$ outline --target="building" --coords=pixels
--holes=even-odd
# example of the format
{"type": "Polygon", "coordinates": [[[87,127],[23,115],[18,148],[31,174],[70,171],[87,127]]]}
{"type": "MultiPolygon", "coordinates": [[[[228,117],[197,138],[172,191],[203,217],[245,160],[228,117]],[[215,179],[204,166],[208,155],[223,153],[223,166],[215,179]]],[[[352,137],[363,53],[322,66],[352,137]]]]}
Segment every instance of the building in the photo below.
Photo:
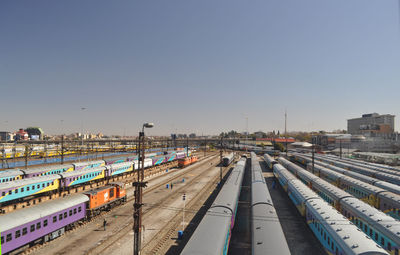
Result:
{"type": "Polygon", "coordinates": [[[39,127],[29,127],[25,129],[28,134],[30,139],[35,140],[42,140],[43,138],[44,133],[42,129],[39,127]]]}
{"type": "Polygon", "coordinates": [[[19,129],[16,133],[15,139],[16,141],[21,140],[27,140],[29,139],[29,135],[28,134],[25,130],[21,128],[22,129],[19,129]]]}
{"type": "Polygon", "coordinates": [[[383,136],[388,135],[394,133],[394,121],[395,115],[386,114],[382,115],[375,113],[369,114],[363,114],[361,118],[347,119],[348,125],[347,130],[349,134],[356,135],[370,135],[383,136]]]}
{"type": "Polygon", "coordinates": [[[0,140],[3,141],[13,141],[14,139],[14,134],[10,132],[4,131],[0,131],[0,140]]]}

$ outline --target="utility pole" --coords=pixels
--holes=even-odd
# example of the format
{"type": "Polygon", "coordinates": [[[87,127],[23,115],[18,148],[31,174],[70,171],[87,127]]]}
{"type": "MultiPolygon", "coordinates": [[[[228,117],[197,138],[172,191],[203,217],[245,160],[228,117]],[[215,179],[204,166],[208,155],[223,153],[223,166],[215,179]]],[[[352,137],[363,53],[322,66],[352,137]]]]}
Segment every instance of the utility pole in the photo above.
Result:
{"type": "Polygon", "coordinates": [[[205,143],[204,148],[204,157],[206,157],[206,152],[207,144],[206,146],[207,142],[206,137],[205,140],[204,145],[205,143]]]}
{"type": "Polygon", "coordinates": [[[286,157],[286,159],[288,155],[287,142],[287,112],[285,108],[285,143],[286,157]]]}
{"type": "Polygon", "coordinates": [[[223,138],[221,135],[220,148],[220,184],[222,184],[222,155],[223,151],[222,150],[223,138]]]}
{"type": "Polygon", "coordinates": [[[315,173],[314,170],[314,150],[315,152],[314,143],[314,137],[312,137],[312,173],[314,174],[315,173]]]}
{"type": "Polygon", "coordinates": [[[65,163],[64,162],[64,135],[62,135],[61,140],[61,164],[65,163]]]}
{"type": "Polygon", "coordinates": [[[133,253],[135,255],[139,255],[141,248],[141,232],[142,220],[143,190],[146,186],[148,182],[144,182],[144,170],[145,148],[145,142],[144,129],[145,127],[150,128],[155,125],[152,123],[146,123],[142,125],[142,130],[139,134],[139,148],[138,152],[139,152],[138,162],[137,177],[137,181],[132,184],[135,188],[135,199],[133,216],[134,220],[133,229],[134,234],[133,253]]]}
{"type": "Polygon", "coordinates": [[[187,141],[186,145],[187,157],[189,157],[189,138],[187,135],[187,141]]]}
{"type": "Polygon", "coordinates": [[[27,169],[28,162],[29,150],[29,146],[27,143],[25,146],[25,169],[27,169]]]}
{"type": "Polygon", "coordinates": [[[340,141],[340,159],[342,159],[342,139],[338,140],[340,141]]]}

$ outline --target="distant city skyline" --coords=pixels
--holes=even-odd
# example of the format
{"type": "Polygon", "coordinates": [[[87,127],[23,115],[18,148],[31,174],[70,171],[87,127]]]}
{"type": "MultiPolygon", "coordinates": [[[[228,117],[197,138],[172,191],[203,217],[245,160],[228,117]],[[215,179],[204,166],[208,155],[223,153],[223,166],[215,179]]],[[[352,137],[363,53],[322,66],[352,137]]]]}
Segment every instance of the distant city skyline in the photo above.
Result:
{"type": "Polygon", "coordinates": [[[73,132],[136,135],[143,122],[155,122],[155,127],[145,131],[150,135],[167,135],[174,133],[218,134],[229,130],[246,131],[246,116],[249,131],[284,131],[284,110],[288,113],[288,131],[306,131],[347,129],[347,119],[356,118],[366,113],[395,114],[395,131],[399,131],[400,51],[399,3],[395,0],[348,1],[340,0],[322,2],[317,0],[261,1],[244,2],[239,0],[213,1],[122,1],[114,2],[99,0],[94,2],[73,0],[64,2],[37,0],[27,1],[1,1],[0,6],[0,81],[0,131],[14,131],[31,126],[40,126],[47,135],[73,132]]]}

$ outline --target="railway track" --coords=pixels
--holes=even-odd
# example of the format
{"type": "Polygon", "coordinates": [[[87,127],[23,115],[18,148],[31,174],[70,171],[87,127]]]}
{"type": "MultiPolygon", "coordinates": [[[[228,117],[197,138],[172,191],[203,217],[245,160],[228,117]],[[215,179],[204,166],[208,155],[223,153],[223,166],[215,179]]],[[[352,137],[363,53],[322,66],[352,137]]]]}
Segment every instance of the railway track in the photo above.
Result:
{"type": "MultiPolygon", "coordinates": [[[[171,239],[176,235],[178,230],[182,229],[181,225],[183,213],[180,209],[177,214],[167,223],[165,229],[169,229],[163,233],[162,233],[161,229],[151,241],[146,244],[142,249],[142,254],[164,254],[176,241],[171,239]]],[[[219,178],[219,174],[212,176],[212,180],[207,183],[207,185],[190,200],[185,209],[185,212],[187,216],[185,220],[186,222],[190,222],[193,218],[196,212],[200,210],[204,203],[208,198],[209,194],[216,188],[214,184],[219,178]]],[[[223,167],[223,176],[225,176],[231,167],[223,167]]]]}
{"type": "MultiPolygon", "coordinates": [[[[109,182],[122,181],[129,185],[137,178],[137,173],[135,171],[123,175],[112,177],[110,179],[92,183],[84,185],[64,191],[60,191],[47,195],[40,196],[28,198],[23,200],[24,201],[14,203],[0,207],[0,215],[3,213],[8,213],[20,209],[41,203],[42,202],[60,198],[68,195],[78,193],[107,185],[109,182]]],[[[171,162],[145,169],[145,179],[146,179],[154,175],[157,175],[166,171],[166,169],[173,168],[178,166],[178,162],[176,161],[171,162]]]]}
{"type": "MultiPolygon", "coordinates": [[[[36,251],[38,252],[34,254],[41,254],[40,249],[52,244],[58,241],[66,238],[70,235],[74,235],[75,231],[89,224],[94,224],[100,227],[102,221],[104,217],[112,217],[109,215],[114,213],[116,209],[121,208],[125,205],[126,207],[126,203],[122,205],[115,208],[110,211],[101,213],[101,214],[94,217],[89,221],[79,223],[73,228],[66,232],[66,234],[57,239],[47,243],[42,244],[38,244],[20,253],[25,255],[30,254],[36,251]]],[[[173,180],[182,178],[183,175],[189,171],[185,171],[177,170],[180,172],[174,171],[170,172],[166,175],[174,175],[173,177],[169,177],[164,180],[149,187],[145,189],[144,194],[150,193],[155,189],[159,188],[163,186],[167,183],[171,183],[173,180]]],[[[200,159],[199,162],[192,166],[191,171],[205,164],[209,164],[210,160],[216,157],[213,153],[212,155],[208,155],[204,158],[200,159]]],[[[72,254],[70,249],[57,252],[53,254],[72,254]]],[[[71,246],[77,246],[81,245],[79,239],[77,242],[73,242],[71,246]]],[[[134,200],[134,196],[128,196],[128,203],[134,200]]],[[[123,227],[124,229],[128,223],[132,226],[132,219],[130,219],[130,222],[124,223],[123,227]]],[[[100,239],[96,246],[101,244],[104,240],[100,239]]],[[[127,189],[128,192],[132,192],[133,188],[131,187],[127,189]]],[[[151,180],[155,180],[159,177],[155,176],[151,180]]],[[[89,251],[85,253],[90,254],[90,248],[89,251]]],[[[149,178],[150,174],[146,177],[149,178]]],[[[128,209],[131,210],[130,206],[128,209]]],[[[165,168],[163,171],[165,172],[165,168]]]]}
{"type": "MultiPolygon", "coordinates": [[[[195,175],[183,185],[179,187],[174,188],[173,194],[162,197],[160,196],[158,200],[153,202],[151,205],[144,205],[143,212],[143,218],[149,218],[153,215],[159,213],[160,209],[167,209],[171,210],[170,204],[171,206],[172,201],[183,195],[183,191],[195,184],[204,173],[215,167],[215,165],[211,165],[205,168],[201,171],[199,171],[199,167],[201,167],[201,165],[196,166],[198,167],[194,167],[188,171],[186,171],[168,179],[150,188],[145,189],[145,195],[175,180],[180,179],[185,175],[195,173],[195,175]]],[[[85,254],[100,254],[106,252],[107,254],[107,249],[111,248],[116,242],[126,236],[132,231],[133,223],[132,219],[127,222],[110,236],[109,238],[105,238],[103,241],[98,243],[96,247],[94,247],[86,252],[85,254]]],[[[203,166],[209,164],[210,160],[216,159],[216,156],[202,163],[203,166]]],[[[173,234],[173,230],[167,232],[170,233],[166,236],[170,236],[173,234]]],[[[206,186],[209,187],[213,186],[213,181],[206,186]]],[[[177,208],[173,208],[172,210],[177,210],[181,212],[181,209],[177,208]]],[[[203,193],[195,197],[201,197],[204,193],[203,193]]],[[[189,203],[188,206],[192,204],[189,203]]],[[[146,252],[142,254],[147,254],[146,252]]],[[[155,234],[158,235],[159,233],[155,234]]]]}

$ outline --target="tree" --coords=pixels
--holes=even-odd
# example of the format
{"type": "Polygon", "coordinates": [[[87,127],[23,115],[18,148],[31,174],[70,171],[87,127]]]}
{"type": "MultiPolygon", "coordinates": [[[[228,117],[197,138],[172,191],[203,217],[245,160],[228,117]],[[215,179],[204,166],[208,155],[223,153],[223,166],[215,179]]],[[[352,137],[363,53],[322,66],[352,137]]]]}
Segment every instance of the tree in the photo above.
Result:
{"type": "Polygon", "coordinates": [[[285,148],[283,144],[281,143],[274,143],[274,150],[278,150],[282,152],[286,151],[285,150],[285,148]]]}

